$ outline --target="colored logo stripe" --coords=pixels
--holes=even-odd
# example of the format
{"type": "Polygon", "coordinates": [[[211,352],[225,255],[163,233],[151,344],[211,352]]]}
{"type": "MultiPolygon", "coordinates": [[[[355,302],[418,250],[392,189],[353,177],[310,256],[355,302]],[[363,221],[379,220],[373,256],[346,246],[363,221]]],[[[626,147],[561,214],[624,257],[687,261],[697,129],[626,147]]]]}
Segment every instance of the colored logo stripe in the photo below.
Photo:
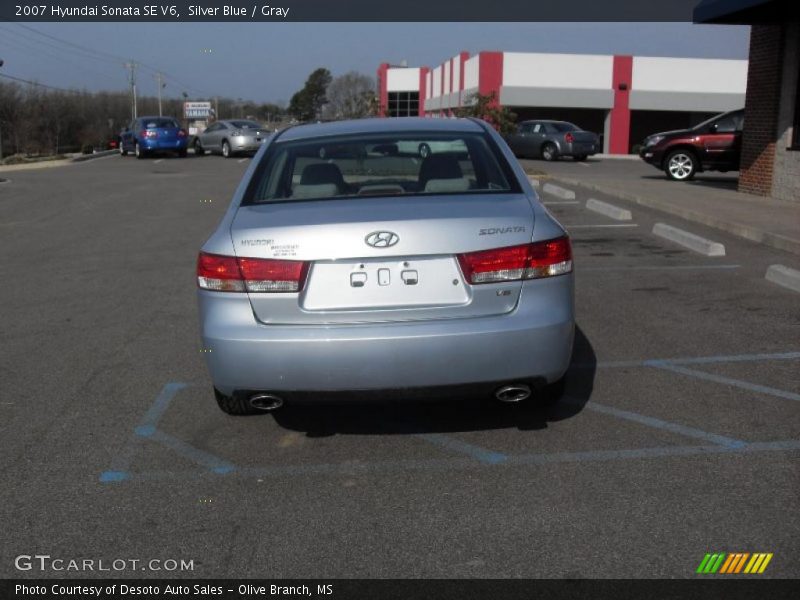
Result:
{"type": "Polygon", "coordinates": [[[710,574],[718,573],[723,574],[762,574],[773,557],[773,553],[706,553],[703,559],[697,569],[695,573],[710,574]]]}

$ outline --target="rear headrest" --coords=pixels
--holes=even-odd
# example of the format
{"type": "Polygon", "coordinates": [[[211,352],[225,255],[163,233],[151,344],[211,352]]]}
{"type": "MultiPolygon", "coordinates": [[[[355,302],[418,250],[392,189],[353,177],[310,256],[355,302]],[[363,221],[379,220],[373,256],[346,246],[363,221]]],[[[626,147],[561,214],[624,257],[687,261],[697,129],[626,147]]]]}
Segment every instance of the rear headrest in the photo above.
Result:
{"type": "Polygon", "coordinates": [[[307,165],[302,171],[300,184],[308,185],[335,184],[340,191],[345,185],[342,173],[336,164],[329,163],[318,163],[307,165]]]}
{"type": "Polygon", "coordinates": [[[436,179],[459,179],[463,177],[462,170],[457,159],[453,156],[445,154],[430,154],[423,162],[420,168],[419,179],[420,188],[425,189],[428,181],[436,179]]]}
{"type": "Polygon", "coordinates": [[[298,184],[293,187],[292,194],[292,198],[302,198],[306,199],[317,198],[325,198],[337,196],[340,192],[339,188],[334,183],[327,183],[323,184],[314,184],[308,185],[302,184],[298,184]]]}

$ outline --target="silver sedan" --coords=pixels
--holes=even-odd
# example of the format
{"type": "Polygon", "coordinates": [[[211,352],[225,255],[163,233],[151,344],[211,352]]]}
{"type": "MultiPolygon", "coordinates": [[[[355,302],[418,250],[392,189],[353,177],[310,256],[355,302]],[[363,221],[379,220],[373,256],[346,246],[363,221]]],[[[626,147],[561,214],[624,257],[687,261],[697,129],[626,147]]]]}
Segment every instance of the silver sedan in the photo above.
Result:
{"type": "Polygon", "coordinates": [[[253,160],[219,226],[202,247],[197,264],[200,331],[217,403],[228,414],[247,414],[275,410],[286,402],[307,400],[330,401],[357,391],[373,399],[451,389],[515,402],[562,383],[571,357],[574,330],[573,267],[570,241],[563,227],[545,210],[508,146],[492,128],[477,120],[404,118],[349,121],[291,127],[271,137],[253,160]],[[400,150],[410,142],[425,143],[431,150],[426,157],[400,150]]]}
{"type": "Polygon", "coordinates": [[[261,124],[253,120],[236,119],[232,120],[221,120],[214,123],[197,136],[194,142],[194,150],[197,155],[202,155],[208,152],[217,152],[228,158],[238,154],[255,153],[272,132],[261,124]]]}

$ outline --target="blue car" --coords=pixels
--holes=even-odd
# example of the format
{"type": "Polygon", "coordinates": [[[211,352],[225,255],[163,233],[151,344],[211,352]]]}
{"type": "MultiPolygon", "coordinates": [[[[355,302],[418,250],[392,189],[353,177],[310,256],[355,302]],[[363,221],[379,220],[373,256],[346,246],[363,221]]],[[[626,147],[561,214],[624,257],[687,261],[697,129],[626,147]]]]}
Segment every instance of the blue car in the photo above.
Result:
{"type": "Polygon", "coordinates": [[[119,148],[121,155],[125,156],[129,152],[133,152],[137,158],[141,159],[151,154],[162,152],[176,153],[179,157],[186,157],[189,137],[186,131],[174,117],[139,117],[121,132],[121,138],[119,148]]]}

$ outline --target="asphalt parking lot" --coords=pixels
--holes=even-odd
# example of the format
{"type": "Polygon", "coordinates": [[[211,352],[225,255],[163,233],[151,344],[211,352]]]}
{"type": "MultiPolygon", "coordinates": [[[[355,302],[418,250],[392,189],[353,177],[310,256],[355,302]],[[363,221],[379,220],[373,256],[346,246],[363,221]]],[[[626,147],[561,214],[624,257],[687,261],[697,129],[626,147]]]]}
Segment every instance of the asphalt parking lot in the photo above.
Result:
{"type": "MultiPolygon", "coordinates": [[[[223,213],[248,161],[213,156],[139,161],[115,156],[66,167],[4,174],[11,181],[0,186],[0,299],[3,311],[0,351],[0,468],[4,485],[0,486],[0,577],[89,576],[93,573],[16,571],[14,556],[39,553],[65,558],[194,560],[194,571],[169,575],[201,577],[691,577],[707,551],[775,553],[763,577],[799,577],[800,331],[798,295],[763,279],[768,264],[798,266],[796,257],[612,198],[592,196],[631,210],[634,219],[623,223],[587,210],[583,191],[572,201],[546,195],[542,199],[571,233],[575,255],[578,336],[565,396],[555,407],[450,401],[294,408],[254,418],[226,417],[215,405],[198,335],[194,275],[197,250],[223,213]],[[664,222],[726,244],[726,257],[704,257],[650,234],[655,222],[664,222]]],[[[155,577],[164,572],[122,572],[109,575],[155,577]]]]}

